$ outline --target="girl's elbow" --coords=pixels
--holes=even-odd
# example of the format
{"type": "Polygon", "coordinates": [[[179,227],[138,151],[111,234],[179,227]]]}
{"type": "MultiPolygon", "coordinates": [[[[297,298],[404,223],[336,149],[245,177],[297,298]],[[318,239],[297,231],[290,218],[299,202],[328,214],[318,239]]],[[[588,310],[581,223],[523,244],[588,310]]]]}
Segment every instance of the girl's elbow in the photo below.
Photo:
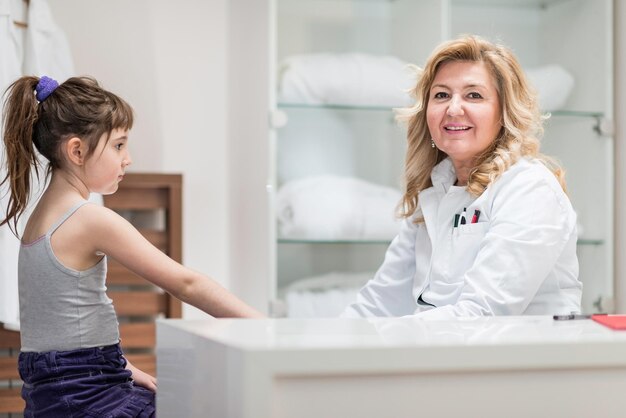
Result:
{"type": "Polygon", "coordinates": [[[181,301],[188,303],[194,292],[195,285],[196,281],[193,276],[185,275],[176,279],[170,288],[171,289],[164,289],[166,290],[181,301]]]}

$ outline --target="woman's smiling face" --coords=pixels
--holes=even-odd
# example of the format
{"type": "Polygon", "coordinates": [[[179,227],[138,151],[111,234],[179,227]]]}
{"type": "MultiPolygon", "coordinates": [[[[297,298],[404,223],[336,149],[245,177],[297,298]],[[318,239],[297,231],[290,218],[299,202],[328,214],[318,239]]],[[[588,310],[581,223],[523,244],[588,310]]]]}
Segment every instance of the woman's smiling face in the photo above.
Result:
{"type": "Polygon", "coordinates": [[[430,91],[427,112],[427,121],[430,133],[437,148],[446,153],[452,160],[455,166],[473,164],[474,159],[491,145],[498,135],[502,127],[502,119],[500,101],[494,78],[483,62],[465,61],[449,61],[441,65],[437,72],[430,91]]]}

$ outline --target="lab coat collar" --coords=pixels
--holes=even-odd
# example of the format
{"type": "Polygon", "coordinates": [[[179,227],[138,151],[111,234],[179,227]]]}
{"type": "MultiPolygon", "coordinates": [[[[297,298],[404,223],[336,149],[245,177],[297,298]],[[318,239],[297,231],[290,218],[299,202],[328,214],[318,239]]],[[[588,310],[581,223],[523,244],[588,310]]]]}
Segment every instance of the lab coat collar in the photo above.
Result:
{"type": "MultiPolygon", "coordinates": [[[[436,236],[438,228],[437,216],[439,205],[443,197],[453,185],[456,181],[456,174],[454,167],[450,158],[446,158],[434,167],[431,173],[431,178],[433,186],[424,190],[419,193],[419,204],[428,232],[432,240],[436,236]]],[[[458,191],[465,191],[466,187],[458,187],[458,191]]]]}
{"type": "Polygon", "coordinates": [[[446,158],[436,165],[431,172],[431,179],[433,186],[419,192],[419,204],[423,214],[426,215],[424,212],[434,208],[433,207],[427,208],[425,207],[428,206],[436,205],[441,198],[456,181],[456,174],[452,162],[450,158],[446,158]]]}
{"type": "Polygon", "coordinates": [[[443,188],[445,193],[451,185],[452,186],[456,181],[456,173],[454,167],[450,158],[448,157],[436,165],[433,169],[431,173],[431,179],[432,183],[435,188],[443,188]]]}

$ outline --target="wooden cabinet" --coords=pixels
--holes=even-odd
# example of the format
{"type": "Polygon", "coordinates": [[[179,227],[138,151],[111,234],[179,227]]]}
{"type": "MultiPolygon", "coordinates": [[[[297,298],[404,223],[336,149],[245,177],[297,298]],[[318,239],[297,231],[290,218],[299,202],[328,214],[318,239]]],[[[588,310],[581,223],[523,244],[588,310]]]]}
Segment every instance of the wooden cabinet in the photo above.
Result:
{"type": "MultiPolygon", "coordinates": [[[[608,0],[520,1],[452,0],[450,11],[450,36],[454,37],[463,33],[474,33],[511,46],[526,70],[540,68],[550,65],[557,65],[572,74],[574,83],[569,96],[563,105],[556,109],[548,109],[551,117],[546,121],[541,151],[560,160],[565,169],[568,193],[577,214],[579,240],[577,250],[580,267],[579,278],[584,284],[582,305],[585,312],[611,312],[614,304],[614,170],[613,96],[614,87],[613,64],[614,57],[613,40],[613,2],[608,0]]],[[[557,92],[555,85],[544,91],[557,92]]],[[[558,85],[559,79],[553,79],[553,84],[558,85]]]]}
{"type": "Polygon", "coordinates": [[[4,414],[22,413],[24,409],[24,402],[21,397],[20,392],[22,384],[18,372],[17,363],[20,347],[20,339],[19,332],[11,330],[5,329],[0,322],[0,417],[11,416],[4,414]]]}

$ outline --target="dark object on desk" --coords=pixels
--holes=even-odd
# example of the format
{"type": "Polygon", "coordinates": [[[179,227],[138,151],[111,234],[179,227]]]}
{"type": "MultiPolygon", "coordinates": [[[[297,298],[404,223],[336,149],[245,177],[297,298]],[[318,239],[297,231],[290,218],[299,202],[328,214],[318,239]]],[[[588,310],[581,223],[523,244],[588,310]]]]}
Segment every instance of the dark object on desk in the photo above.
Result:
{"type": "Polygon", "coordinates": [[[626,330],[626,315],[593,315],[592,318],[593,320],[614,330],[626,330]]]}
{"type": "Polygon", "coordinates": [[[566,314],[562,315],[553,315],[553,319],[556,320],[570,320],[585,319],[589,319],[593,316],[592,315],[586,314],[566,314]]]}
{"type": "Polygon", "coordinates": [[[605,316],[608,314],[604,313],[596,313],[594,314],[565,314],[553,315],[553,319],[561,321],[566,320],[592,319],[595,316],[605,316]]]}

